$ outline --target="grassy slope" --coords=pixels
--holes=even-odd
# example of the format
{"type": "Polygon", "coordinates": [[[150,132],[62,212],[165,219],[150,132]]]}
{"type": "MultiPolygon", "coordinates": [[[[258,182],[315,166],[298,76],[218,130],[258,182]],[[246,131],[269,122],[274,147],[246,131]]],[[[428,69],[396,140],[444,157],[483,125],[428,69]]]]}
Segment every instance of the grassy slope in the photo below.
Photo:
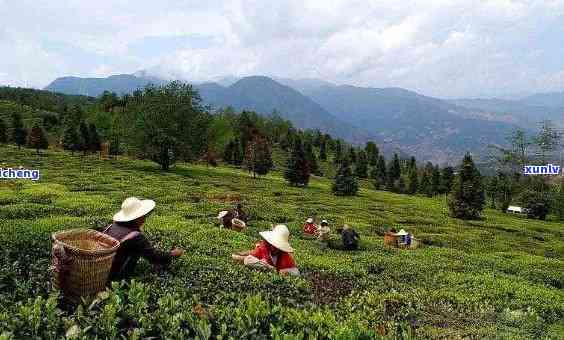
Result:
{"type": "MultiPolygon", "coordinates": [[[[198,165],[180,165],[168,173],[162,173],[152,163],[132,160],[100,161],[91,157],[86,160],[50,150],[48,157],[37,158],[31,150],[18,151],[11,147],[0,147],[0,161],[9,166],[26,166],[41,169],[42,177],[39,183],[0,181],[0,240],[7,255],[2,263],[4,274],[0,278],[0,298],[10,301],[24,301],[33,295],[48,296],[49,233],[61,229],[96,226],[108,221],[126,196],[148,197],[157,200],[157,209],[146,225],[146,232],[163,247],[178,245],[187,249],[187,255],[175,264],[169,276],[154,275],[146,265],[139,268],[139,279],[150,290],[151,312],[131,309],[131,301],[122,306],[122,313],[141,320],[150,319],[144,329],[149,334],[166,322],[155,315],[172,313],[156,301],[168,294],[176,298],[169,307],[202,303],[213,315],[210,322],[214,334],[222,333],[221,324],[238,337],[250,336],[243,329],[256,328],[259,335],[272,324],[288,333],[297,333],[306,329],[313,334],[337,333],[345,334],[352,329],[371,330],[380,328],[392,333],[397,325],[413,325],[418,336],[507,336],[524,337],[561,336],[564,331],[564,226],[555,222],[532,221],[487,210],[482,220],[466,222],[447,217],[444,198],[431,199],[392,194],[363,187],[357,198],[337,198],[330,193],[330,180],[315,178],[307,189],[289,188],[277,172],[256,181],[240,170],[226,167],[210,168],[198,165]],[[249,248],[258,240],[258,232],[276,222],[286,222],[292,231],[296,260],[307,278],[281,279],[276,275],[243,269],[231,263],[230,254],[234,251],[249,248]],[[312,215],[328,219],[332,225],[351,224],[361,233],[363,250],[351,253],[334,250],[320,250],[314,241],[302,239],[299,232],[302,221],[312,215]],[[242,234],[217,228],[214,218],[219,210],[230,206],[241,198],[253,217],[249,229],[242,234]],[[387,250],[382,244],[382,232],[391,225],[411,231],[427,245],[416,251],[387,250]],[[238,321],[241,313],[252,314],[251,321],[238,321]],[[274,292],[282,292],[279,299],[274,292]]],[[[91,323],[91,333],[109,334],[97,316],[83,319],[75,314],[68,315],[55,328],[59,333],[75,322],[83,329],[91,323]]],[[[0,307],[0,321],[9,324],[7,314],[21,313],[22,306],[3,303],[0,307]]]]}

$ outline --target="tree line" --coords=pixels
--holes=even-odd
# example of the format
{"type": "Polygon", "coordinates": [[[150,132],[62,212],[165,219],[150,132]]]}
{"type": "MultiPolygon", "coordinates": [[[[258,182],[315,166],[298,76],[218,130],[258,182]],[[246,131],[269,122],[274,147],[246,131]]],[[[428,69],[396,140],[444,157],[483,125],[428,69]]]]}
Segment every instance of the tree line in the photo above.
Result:
{"type": "MultiPolygon", "coordinates": [[[[497,176],[485,178],[479,173],[470,155],[466,156],[456,172],[452,166],[440,167],[430,162],[419,164],[415,157],[402,158],[396,153],[388,160],[373,141],[361,146],[351,145],[318,130],[299,130],[276,112],[265,115],[250,111],[237,112],[232,108],[213,109],[204,105],[199,94],[191,85],[179,82],[172,82],[161,86],[149,86],[122,96],[107,91],[97,98],[63,95],[27,89],[0,88],[0,99],[10,100],[23,105],[39,108],[42,112],[30,128],[26,129],[18,112],[11,115],[11,122],[0,119],[0,143],[11,143],[41,150],[47,148],[50,142],[64,149],[85,154],[99,151],[103,142],[108,143],[110,156],[125,155],[154,161],[164,170],[168,170],[177,162],[203,161],[214,167],[220,161],[233,166],[242,167],[255,177],[265,175],[276,167],[272,153],[278,149],[286,158],[282,171],[284,177],[291,186],[307,187],[311,176],[325,176],[334,179],[332,189],[335,195],[356,195],[362,182],[368,183],[376,189],[403,194],[428,196],[449,195],[449,207],[453,216],[463,218],[478,218],[487,198],[492,206],[504,210],[515,196],[515,177],[502,172],[497,176]]],[[[500,151],[504,156],[499,158],[523,161],[523,141],[514,135],[513,140],[519,142],[510,149],[500,151]]],[[[543,140],[544,154],[548,143],[546,135],[543,140]]]]}

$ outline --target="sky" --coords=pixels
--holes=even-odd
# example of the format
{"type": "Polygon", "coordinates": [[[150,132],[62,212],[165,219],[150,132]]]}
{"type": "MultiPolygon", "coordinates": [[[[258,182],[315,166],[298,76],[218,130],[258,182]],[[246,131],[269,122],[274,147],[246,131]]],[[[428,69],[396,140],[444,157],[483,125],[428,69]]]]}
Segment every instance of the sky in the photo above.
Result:
{"type": "Polygon", "coordinates": [[[0,0],[0,84],[41,88],[60,76],[102,77],[144,70],[161,77],[203,81],[229,76],[263,75],[288,78],[318,78],[340,84],[375,87],[401,87],[438,97],[500,97],[538,92],[564,91],[564,0],[526,1],[492,0],[425,0],[273,1],[214,0],[200,1],[124,1],[0,0]]]}

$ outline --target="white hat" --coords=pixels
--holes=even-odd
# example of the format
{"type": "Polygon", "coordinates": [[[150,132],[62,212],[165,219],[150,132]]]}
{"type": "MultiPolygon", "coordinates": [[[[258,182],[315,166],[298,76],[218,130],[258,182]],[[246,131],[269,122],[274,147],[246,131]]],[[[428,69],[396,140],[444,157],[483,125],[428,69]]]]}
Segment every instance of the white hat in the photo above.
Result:
{"type": "Polygon", "coordinates": [[[314,222],[313,218],[309,218],[305,221],[308,223],[313,223],[314,222]]]}
{"type": "Polygon", "coordinates": [[[135,197],[131,197],[124,200],[121,207],[122,209],[113,216],[113,220],[116,222],[129,222],[146,215],[153,210],[156,204],[153,200],[141,200],[135,197]]]}
{"type": "Polygon", "coordinates": [[[271,230],[267,231],[263,231],[259,233],[263,239],[276,248],[286,252],[290,253],[294,251],[288,242],[290,234],[288,229],[286,225],[281,224],[276,226],[271,230]]]}
{"type": "Polygon", "coordinates": [[[220,221],[221,220],[230,212],[226,210],[222,211],[220,211],[217,217],[220,221]]]}
{"type": "Polygon", "coordinates": [[[404,236],[409,234],[403,229],[402,229],[397,233],[394,235],[399,236],[404,236]]]}
{"type": "Polygon", "coordinates": [[[322,219],[321,224],[328,224],[328,221],[327,220],[323,220],[322,219]]]}

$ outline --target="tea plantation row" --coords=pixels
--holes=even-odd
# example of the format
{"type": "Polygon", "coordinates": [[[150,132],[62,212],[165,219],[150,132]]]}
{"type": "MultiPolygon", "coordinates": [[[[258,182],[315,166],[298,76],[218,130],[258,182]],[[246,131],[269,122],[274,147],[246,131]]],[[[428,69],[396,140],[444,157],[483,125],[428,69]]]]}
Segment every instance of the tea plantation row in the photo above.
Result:
{"type": "Polygon", "coordinates": [[[38,183],[0,180],[0,339],[23,338],[151,338],[263,338],[286,339],[319,338],[343,339],[389,337],[448,337],[561,338],[564,334],[564,226],[555,222],[532,221],[487,209],[482,220],[467,222],[448,218],[444,198],[413,197],[372,190],[367,183],[356,198],[335,197],[330,192],[330,180],[315,178],[306,189],[288,187],[278,172],[256,180],[236,168],[180,165],[165,174],[150,162],[127,160],[101,161],[92,156],[83,157],[52,151],[41,157],[29,150],[0,146],[0,166],[23,166],[42,170],[38,183]],[[156,273],[145,263],[138,267],[135,281],[117,283],[108,291],[74,309],[63,308],[50,288],[50,234],[55,231],[80,227],[96,227],[108,222],[124,198],[130,196],[148,197],[157,201],[157,208],[145,226],[149,238],[165,249],[178,245],[187,252],[168,272],[156,273]],[[231,262],[231,252],[251,248],[259,238],[258,232],[277,222],[287,223],[291,231],[295,256],[303,275],[297,279],[242,268],[231,262]],[[312,214],[329,220],[333,226],[349,223],[358,230],[362,238],[360,251],[321,250],[315,241],[301,238],[301,223],[312,214]],[[214,220],[218,211],[241,200],[253,218],[247,231],[240,233],[218,228],[214,220]],[[390,227],[408,229],[424,242],[424,247],[413,252],[383,247],[382,234],[390,227]]]}

